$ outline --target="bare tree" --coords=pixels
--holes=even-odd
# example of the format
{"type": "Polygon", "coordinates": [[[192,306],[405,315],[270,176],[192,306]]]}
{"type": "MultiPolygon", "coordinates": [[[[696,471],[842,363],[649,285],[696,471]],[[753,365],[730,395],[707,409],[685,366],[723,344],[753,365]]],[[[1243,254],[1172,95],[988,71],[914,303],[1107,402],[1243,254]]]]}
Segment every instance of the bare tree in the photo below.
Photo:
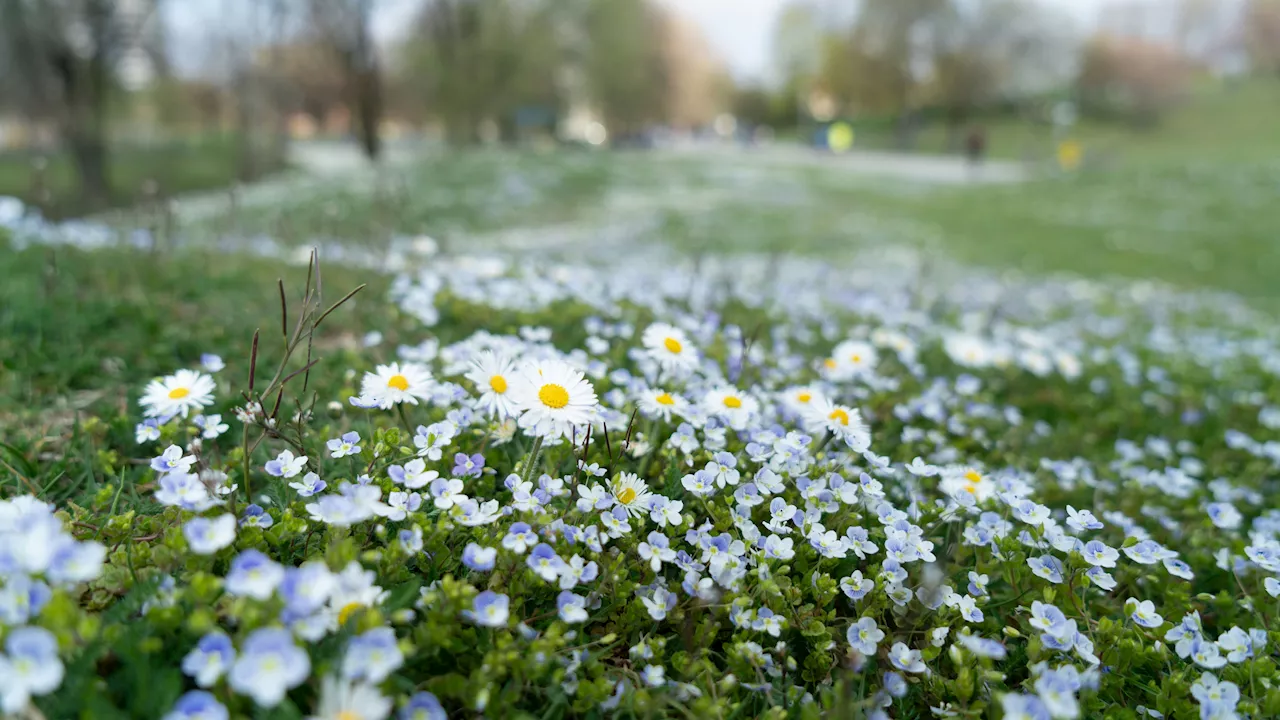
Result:
{"type": "Polygon", "coordinates": [[[137,44],[141,27],[154,9],[155,3],[131,3],[127,13],[116,0],[0,0],[0,52],[10,88],[30,117],[52,119],[77,168],[82,198],[90,206],[102,205],[108,197],[108,103],[116,82],[114,71],[123,54],[137,44]]]}
{"type": "Polygon", "coordinates": [[[898,115],[897,133],[899,146],[906,147],[911,143],[912,122],[918,82],[924,73],[924,66],[929,62],[932,51],[931,33],[937,26],[937,20],[945,15],[949,8],[948,0],[865,0],[857,20],[853,42],[864,48],[866,53],[878,59],[886,72],[883,79],[893,99],[892,103],[898,115]]]}
{"type": "Polygon", "coordinates": [[[936,18],[931,36],[934,44],[931,97],[946,113],[949,146],[953,149],[959,145],[961,131],[976,110],[1001,98],[1053,88],[1068,79],[1058,68],[1068,64],[1059,17],[1032,0],[968,0],[954,3],[936,18]],[[1064,52],[1054,52],[1055,47],[1064,48],[1064,52]]]}
{"type": "Polygon", "coordinates": [[[382,149],[379,128],[383,117],[384,103],[380,62],[372,30],[372,16],[377,0],[310,0],[310,9],[315,28],[331,49],[344,71],[348,103],[356,120],[357,132],[361,147],[368,158],[377,161],[382,149]]]}
{"type": "Polygon", "coordinates": [[[478,141],[480,124],[487,120],[496,122],[504,138],[514,137],[515,114],[524,105],[558,108],[557,74],[566,60],[565,30],[571,30],[578,10],[578,0],[428,0],[415,21],[406,49],[405,72],[414,76],[405,86],[422,96],[421,102],[443,121],[450,142],[467,143],[478,141]]]}
{"type": "Polygon", "coordinates": [[[666,119],[671,72],[661,51],[664,22],[660,9],[645,0],[594,0],[587,11],[586,28],[590,48],[586,65],[587,84],[594,100],[599,107],[611,132],[624,134],[641,131],[645,125],[666,119]]]}
{"type": "Polygon", "coordinates": [[[1257,73],[1280,74],[1280,0],[1249,0],[1245,8],[1240,33],[1243,37],[1250,64],[1257,73]]]}

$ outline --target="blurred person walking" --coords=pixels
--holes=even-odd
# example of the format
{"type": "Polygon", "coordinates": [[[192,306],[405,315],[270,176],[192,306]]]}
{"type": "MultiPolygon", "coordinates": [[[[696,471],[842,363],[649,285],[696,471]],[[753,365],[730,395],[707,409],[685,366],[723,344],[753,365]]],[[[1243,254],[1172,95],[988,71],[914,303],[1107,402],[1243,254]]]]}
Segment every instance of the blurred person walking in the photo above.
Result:
{"type": "Polygon", "coordinates": [[[979,173],[986,153],[987,139],[985,129],[979,126],[971,129],[966,138],[966,154],[972,171],[974,175],[979,173]]]}

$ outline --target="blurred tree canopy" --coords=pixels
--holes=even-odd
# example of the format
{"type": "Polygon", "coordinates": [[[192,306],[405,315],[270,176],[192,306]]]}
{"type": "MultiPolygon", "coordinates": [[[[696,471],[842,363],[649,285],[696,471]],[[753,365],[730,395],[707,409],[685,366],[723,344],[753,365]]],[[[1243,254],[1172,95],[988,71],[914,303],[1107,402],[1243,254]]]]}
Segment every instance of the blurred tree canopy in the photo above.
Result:
{"type": "Polygon", "coordinates": [[[575,104],[590,107],[614,133],[625,134],[671,119],[673,74],[680,70],[679,53],[669,48],[673,28],[663,10],[650,0],[426,0],[401,48],[398,77],[393,81],[402,94],[401,102],[416,105],[423,114],[440,118],[450,141],[467,143],[477,141],[486,120],[496,124],[502,138],[513,138],[522,110],[538,110],[524,115],[555,118],[570,112],[575,104]]]}
{"type": "Polygon", "coordinates": [[[101,205],[107,197],[108,138],[107,131],[111,99],[121,80],[116,68],[129,53],[145,48],[145,30],[151,18],[152,6],[134,3],[130,8],[113,0],[0,0],[0,96],[29,119],[51,122],[74,160],[80,181],[80,191],[86,205],[101,205]]]}

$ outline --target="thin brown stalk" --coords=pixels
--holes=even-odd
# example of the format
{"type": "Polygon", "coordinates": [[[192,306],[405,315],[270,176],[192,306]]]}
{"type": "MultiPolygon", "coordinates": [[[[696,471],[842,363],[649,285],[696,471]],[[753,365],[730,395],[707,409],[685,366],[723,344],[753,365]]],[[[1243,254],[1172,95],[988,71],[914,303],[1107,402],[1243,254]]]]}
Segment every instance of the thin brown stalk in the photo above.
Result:
{"type": "Polygon", "coordinates": [[[256,371],[256,366],[258,355],[260,329],[255,329],[251,346],[251,352],[249,369],[248,388],[251,393],[254,388],[256,371]]]}
{"type": "Polygon", "coordinates": [[[331,306],[314,322],[313,328],[318,327],[325,318],[331,313],[344,303],[366,287],[366,284],[361,284],[331,306]]]}
{"type": "Polygon", "coordinates": [[[286,295],[282,279],[278,278],[278,286],[281,305],[281,321],[282,337],[288,339],[288,312],[286,295]]]}

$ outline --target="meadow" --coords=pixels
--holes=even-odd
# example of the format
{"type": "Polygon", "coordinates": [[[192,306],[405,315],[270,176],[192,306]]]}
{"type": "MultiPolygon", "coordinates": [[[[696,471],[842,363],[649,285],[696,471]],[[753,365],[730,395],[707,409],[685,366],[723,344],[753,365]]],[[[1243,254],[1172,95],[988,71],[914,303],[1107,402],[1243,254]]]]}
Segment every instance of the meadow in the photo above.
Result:
{"type": "Polygon", "coordinates": [[[0,499],[0,712],[26,717],[317,718],[453,717],[1258,718],[1280,716],[1274,621],[1280,587],[1280,516],[1273,501],[1280,458],[1273,189],[1280,166],[1202,160],[1145,162],[1010,185],[929,186],[850,175],[835,164],[765,164],[750,156],[482,152],[433,154],[369,192],[333,184],[219,217],[52,226],[0,212],[0,499]]]}

